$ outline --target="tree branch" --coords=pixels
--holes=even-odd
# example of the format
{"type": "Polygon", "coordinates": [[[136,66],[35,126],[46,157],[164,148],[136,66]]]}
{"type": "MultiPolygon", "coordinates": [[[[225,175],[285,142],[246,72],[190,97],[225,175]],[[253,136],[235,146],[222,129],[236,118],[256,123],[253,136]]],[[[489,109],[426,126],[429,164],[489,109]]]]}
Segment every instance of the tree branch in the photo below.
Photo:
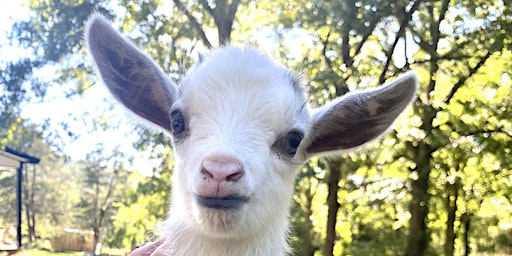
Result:
{"type": "Polygon", "coordinates": [[[222,45],[228,43],[230,39],[232,28],[233,23],[235,18],[238,6],[240,4],[240,0],[234,0],[230,3],[226,0],[217,0],[215,3],[215,7],[211,7],[206,0],[199,0],[201,4],[213,18],[217,28],[219,40],[219,44],[222,45]]]}
{"type": "Polygon", "coordinates": [[[440,24],[445,17],[449,4],[450,0],[443,0],[442,7],[439,15],[439,19],[436,21],[434,18],[434,11],[432,6],[429,6],[428,10],[431,16],[431,24],[430,28],[431,34],[431,42],[427,43],[430,49],[430,52],[427,51],[431,56],[430,75],[429,84],[427,88],[427,98],[430,99],[433,94],[431,92],[435,91],[436,83],[434,76],[437,72],[439,68],[438,59],[439,61],[439,55],[437,51],[440,38],[440,32],[439,28],[440,24]]]}
{"type": "Polygon", "coordinates": [[[512,138],[512,134],[507,131],[503,129],[497,128],[499,129],[491,129],[483,128],[483,129],[471,131],[468,132],[460,135],[465,137],[472,136],[477,136],[485,134],[494,134],[499,133],[505,135],[510,138],[512,138]]]}
{"type": "Polygon", "coordinates": [[[206,36],[205,32],[204,31],[201,26],[195,18],[184,6],[180,1],[181,0],[173,0],[173,1],[178,9],[179,10],[185,15],[186,15],[190,22],[193,28],[195,29],[205,46],[212,49],[212,45],[206,36]]]}
{"type": "MultiPolygon", "coordinates": [[[[452,54],[448,54],[440,56],[438,56],[437,60],[446,60],[450,61],[455,60],[466,60],[474,57],[474,55],[464,54],[456,55],[455,52],[452,56],[452,54]]],[[[412,62],[411,64],[417,64],[415,65],[424,64],[432,61],[428,59],[420,59],[422,60],[417,60],[412,62]]]]}
{"type": "Polygon", "coordinates": [[[322,54],[326,63],[330,70],[332,70],[332,64],[331,60],[327,57],[327,48],[329,39],[331,34],[331,30],[330,29],[326,36],[326,39],[324,40],[323,41],[321,37],[320,40],[321,41],[323,46],[322,49],[322,54]]]}
{"type": "Polygon", "coordinates": [[[350,42],[349,44],[350,36],[350,29],[348,29],[343,33],[342,38],[342,59],[347,68],[349,68],[352,66],[353,62],[353,60],[351,56],[350,55],[350,42]]]}
{"type": "Polygon", "coordinates": [[[475,74],[479,69],[479,68],[483,66],[487,60],[491,55],[491,51],[488,51],[486,55],[473,67],[468,70],[469,74],[468,75],[461,78],[452,88],[448,94],[443,101],[445,104],[449,104],[451,100],[457,91],[467,80],[469,78],[475,74]]]}
{"type": "Polygon", "coordinates": [[[442,3],[441,10],[439,15],[439,19],[435,22],[433,24],[435,25],[431,27],[431,29],[432,37],[437,39],[436,42],[438,42],[440,37],[440,23],[444,20],[449,6],[450,0],[444,0],[442,3]]]}
{"type": "Polygon", "coordinates": [[[375,15],[370,21],[370,23],[369,28],[366,34],[364,34],[361,40],[358,44],[354,53],[353,58],[355,58],[361,51],[363,46],[367,40],[373,33],[376,26],[381,17],[379,15],[375,15]]]}
{"type": "Polygon", "coordinates": [[[398,11],[397,18],[399,19],[400,25],[399,31],[396,34],[394,41],[392,45],[388,50],[386,54],[386,62],[379,78],[379,84],[383,84],[386,79],[386,74],[388,70],[392,60],[392,56],[397,45],[399,41],[405,34],[405,30],[409,23],[412,18],[412,14],[418,9],[422,2],[422,0],[417,0],[419,1],[414,2],[413,6],[411,7],[409,11],[401,10],[398,11]]]}
{"type": "MultiPolygon", "coordinates": [[[[452,128],[453,130],[454,131],[458,133],[460,137],[479,136],[481,136],[487,134],[502,134],[510,138],[512,138],[512,133],[503,128],[504,127],[497,126],[489,128],[482,128],[470,129],[470,131],[464,132],[460,132],[460,129],[456,129],[456,128],[462,126],[459,124],[455,123],[452,121],[448,121],[443,124],[452,128]]],[[[435,127],[439,129],[439,125],[435,127]]],[[[487,126],[490,123],[486,123],[487,126]]]]}

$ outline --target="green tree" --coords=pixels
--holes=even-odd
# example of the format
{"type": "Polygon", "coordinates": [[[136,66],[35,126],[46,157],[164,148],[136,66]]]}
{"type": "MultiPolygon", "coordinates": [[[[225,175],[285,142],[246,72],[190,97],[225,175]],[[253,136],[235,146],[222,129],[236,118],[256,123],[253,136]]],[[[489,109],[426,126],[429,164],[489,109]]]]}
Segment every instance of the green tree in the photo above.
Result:
{"type": "MultiPolygon", "coordinates": [[[[415,105],[415,111],[421,118],[420,133],[424,135],[407,143],[411,153],[411,159],[417,165],[410,170],[416,177],[412,182],[413,187],[410,208],[412,218],[409,224],[409,234],[406,255],[423,255],[426,249],[429,238],[426,221],[429,210],[431,172],[436,169],[433,164],[439,151],[446,146],[451,146],[450,151],[457,150],[457,144],[445,144],[451,138],[465,136],[468,130],[463,121],[466,114],[477,113],[492,106],[490,104],[472,105],[462,103],[469,97],[476,100],[482,97],[481,91],[491,89],[485,85],[481,86],[478,94],[470,94],[466,89],[475,86],[473,79],[494,55],[498,56],[508,47],[506,42],[510,40],[509,33],[502,28],[510,27],[510,22],[502,18],[507,16],[506,6],[504,2],[497,3],[490,9],[496,9],[494,13],[479,10],[483,9],[484,2],[465,2],[437,1],[425,3],[423,10],[411,26],[411,33],[421,50],[413,58],[414,66],[418,65],[417,69],[423,69],[426,78],[422,84],[426,86],[415,105]],[[460,121],[451,124],[450,132],[436,122],[441,115],[447,115],[460,121]],[[487,21],[478,27],[468,27],[462,22],[465,18],[474,21],[487,21]],[[465,105],[459,115],[454,115],[450,110],[456,104],[459,108],[465,105]],[[488,40],[490,34],[492,39],[488,40]]],[[[489,134],[502,132],[490,127],[489,134]]],[[[452,249],[446,248],[444,252],[449,253],[452,249]]],[[[472,126],[478,127],[477,123],[472,122],[472,126]]],[[[471,153],[466,150],[463,154],[471,153]]],[[[454,189],[448,186],[448,190],[454,189]]]]}
{"type": "Polygon", "coordinates": [[[171,187],[170,181],[173,167],[172,151],[168,148],[161,148],[163,149],[155,154],[156,160],[161,162],[158,166],[153,169],[153,175],[149,176],[144,176],[133,172],[129,174],[128,183],[133,186],[125,191],[119,201],[112,205],[118,209],[116,214],[112,217],[113,227],[109,235],[108,241],[111,246],[126,248],[133,248],[133,246],[153,240],[158,234],[158,230],[155,230],[155,226],[167,216],[169,206],[171,187]]]}
{"type": "Polygon", "coordinates": [[[126,175],[126,171],[121,161],[123,154],[116,150],[110,154],[106,153],[100,146],[96,151],[90,152],[82,163],[82,172],[81,174],[83,181],[81,188],[80,201],[77,206],[82,210],[77,217],[82,223],[82,227],[92,229],[94,233],[94,248],[93,252],[95,252],[97,243],[101,241],[102,237],[109,225],[109,220],[115,213],[114,205],[120,198],[125,185],[126,175]]]}

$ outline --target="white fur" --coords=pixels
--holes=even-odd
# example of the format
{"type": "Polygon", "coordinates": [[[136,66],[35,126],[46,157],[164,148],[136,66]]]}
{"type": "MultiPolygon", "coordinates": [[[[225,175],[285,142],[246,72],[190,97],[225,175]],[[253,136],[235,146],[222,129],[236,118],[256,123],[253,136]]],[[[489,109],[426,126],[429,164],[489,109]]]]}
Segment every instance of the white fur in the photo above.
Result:
{"type": "MultiPolygon", "coordinates": [[[[309,117],[303,113],[294,113],[295,109],[300,109],[303,100],[297,100],[296,93],[291,85],[285,69],[277,65],[266,56],[252,49],[224,48],[210,57],[216,61],[203,63],[182,86],[181,100],[176,105],[190,118],[188,122],[191,132],[185,143],[175,145],[176,165],[171,212],[167,227],[169,240],[168,246],[172,255],[180,255],[184,252],[188,252],[192,255],[283,255],[288,249],[286,238],[288,231],[288,210],[293,190],[293,181],[299,165],[289,164],[275,156],[271,147],[278,137],[291,128],[308,129],[307,122],[309,117]],[[243,164],[246,174],[238,182],[234,192],[249,196],[249,202],[237,212],[222,212],[201,207],[194,203],[194,195],[201,185],[201,174],[190,170],[199,170],[202,159],[213,154],[227,154],[236,156],[243,164]]],[[[304,159],[291,161],[303,163],[304,159]]]]}

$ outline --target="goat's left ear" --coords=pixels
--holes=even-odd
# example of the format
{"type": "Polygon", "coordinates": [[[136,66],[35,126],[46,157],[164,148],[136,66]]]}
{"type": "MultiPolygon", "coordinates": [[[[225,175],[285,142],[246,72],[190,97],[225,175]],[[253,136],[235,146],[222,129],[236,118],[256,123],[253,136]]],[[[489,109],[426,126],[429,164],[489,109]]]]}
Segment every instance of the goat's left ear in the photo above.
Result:
{"type": "Polygon", "coordinates": [[[418,85],[417,79],[415,73],[409,72],[390,83],[374,89],[358,91],[351,93],[339,98],[317,110],[313,116],[313,124],[307,140],[309,144],[306,147],[306,154],[308,157],[318,154],[351,149],[362,145],[372,140],[377,138],[386,131],[400,114],[412,101],[415,98],[418,85]]]}

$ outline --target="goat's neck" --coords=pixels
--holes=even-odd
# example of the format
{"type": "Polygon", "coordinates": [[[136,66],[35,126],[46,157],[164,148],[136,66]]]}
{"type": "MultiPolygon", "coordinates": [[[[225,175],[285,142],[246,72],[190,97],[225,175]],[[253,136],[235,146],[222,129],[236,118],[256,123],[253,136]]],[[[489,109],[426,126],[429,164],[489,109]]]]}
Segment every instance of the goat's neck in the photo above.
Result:
{"type": "Polygon", "coordinates": [[[166,225],[167,239],[166,243],[167,255],[224,255],[228,256],[235,255],[258,255],[281,256],[289,254],[289,249],[287,241],[288,237],[288,223],[287,216],[279,217],[276,216],[275,223],[268,223],[268,228],[258,234],[241,236],[234,238],[221,238],[208,235],[189,227],[186,227],[186,221],[178,220],[180,218],[172,218],[168,219],[166,225]]]}

